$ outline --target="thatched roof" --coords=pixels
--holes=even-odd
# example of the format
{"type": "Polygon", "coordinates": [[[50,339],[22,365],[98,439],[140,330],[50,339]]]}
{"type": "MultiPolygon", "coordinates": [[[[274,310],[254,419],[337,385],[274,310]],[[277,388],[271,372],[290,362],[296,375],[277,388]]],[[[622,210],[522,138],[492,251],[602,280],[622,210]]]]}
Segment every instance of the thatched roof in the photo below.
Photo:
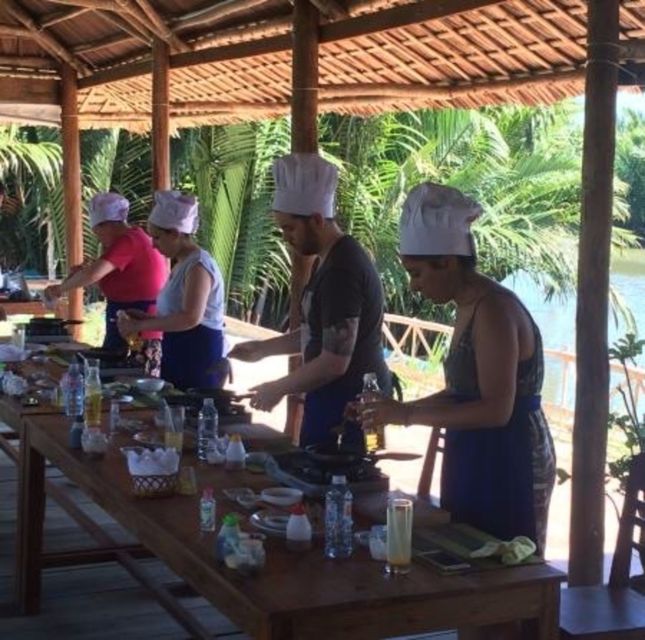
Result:
{"type": "MultiPolygon", "coordinates": [[[[171,111],[173,126],[224,123],[287,114],[291,92],[291,4],[283,0],[2,0],[0,7],[0,77],[28,78],[45,86],[58,77],[57,65],[63,60],[77,68],[80,78],[79,104],[82,127],[121,125],[137,131],[149,128],[151,105],[151,43],[153,36],[164,39],[171,47],[171,111]]],[[[385,111],[444,106],[470,107],[513,102],[526,104],[549,103],[583,92],[587,3],[582,0],[425,0],[409,3],[404,0],[350,0],[348,6],[339,0],[311,0],[321,8],[320,53],[320,111],[370,115],[385,111]]],[[[622,40],[645,38],[645,0],[626,0],[621,3],[622,40]]]]}

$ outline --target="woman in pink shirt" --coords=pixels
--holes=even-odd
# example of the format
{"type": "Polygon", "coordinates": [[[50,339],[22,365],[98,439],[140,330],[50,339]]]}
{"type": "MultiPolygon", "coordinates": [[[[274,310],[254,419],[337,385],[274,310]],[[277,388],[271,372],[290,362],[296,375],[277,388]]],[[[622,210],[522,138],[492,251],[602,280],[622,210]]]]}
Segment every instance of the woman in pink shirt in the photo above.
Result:
{"type": "MultiPolygon", "coordinates": [[[[116,320],[117,312],[121,309],[138,309],[146,313],[154,313],[157,295],[166,282],[168,275],[167,260],[153,247],[151,238],[141,228],[128,226],[127,220],[129,201],[121,195],[109,192],[96,194],[89,203],[90,224],[105,251],[99,258],[85,265],[71,270],[70,275],[59,285],[52,285],[45,290],[46,299],[55,299],[72,289],[97,284],[107,299],[104,348],[114,350],[127,349],[127,344],[118,332],[116,320]]],[[[156,330],[141,333],[144,340],[141,352],[143,356],[147,374],[159,375],[161,355],[161,333],[156,330]]]]}

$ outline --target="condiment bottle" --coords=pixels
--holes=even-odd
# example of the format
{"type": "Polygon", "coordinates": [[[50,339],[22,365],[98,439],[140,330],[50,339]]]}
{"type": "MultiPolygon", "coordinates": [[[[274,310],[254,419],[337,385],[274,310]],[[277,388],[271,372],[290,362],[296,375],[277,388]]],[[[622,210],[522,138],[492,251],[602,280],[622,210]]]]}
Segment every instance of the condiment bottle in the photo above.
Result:
{"type": "Polygon", "coordinates": [[[289,550],[296,551],[300,551],[310,549],[312,545],[312,528],[302,503],[298,503],[292,508],[286,529],[286,545],[289,550]]]}
{"type": "Polygon", "coordinates": [[[85,426],[84,418],[83,415],[78,415],[74,420],[71,425],[69,433],[69,447],[73,449],[82,449],[82,436],[85,426]]]}
{"type": "Polygon", "coordinates": [[[213,488],[209,486],[204,488],[202,496],[200,500],[200,530],[203,532],[211,532],[215,531],[216,502],[213,496],[213,488]]]}
{"type": "Polygon", "coordinates": [[[233,434],[230,439],[226,452],[225,469],[231,471],[245,469],[245,464],[246,452],[240,434],[233,434]]]}
{"type": "Polygon", "coordinates": [[[240,531],[236,513],[230,513],[224,516],[220,530],[217,536],[215,553],[218,559],[224,561],[227,555],[234,554],[239,542],[240,531]]]}

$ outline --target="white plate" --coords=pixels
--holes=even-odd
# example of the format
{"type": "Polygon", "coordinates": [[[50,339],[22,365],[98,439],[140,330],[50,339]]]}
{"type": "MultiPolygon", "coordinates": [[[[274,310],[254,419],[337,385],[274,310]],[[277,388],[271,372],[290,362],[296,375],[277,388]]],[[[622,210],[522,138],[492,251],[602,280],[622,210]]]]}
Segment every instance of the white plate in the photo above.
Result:
{"type": "Polygon", "coordinates": [[[252,514],[249,520],[252,525],[261,530],[271,534],[280,535],[286,535],[287,522],[290,516],[282,514],[266,510],[261,510],[252,514]]]}
{"type": "Polygon", "coordinates": [[[278,506],[291,506],[303,500],[303,492],[298,489],[287,487],[272,487],[262,490],[260,496],[262,501],[278,506]]]}

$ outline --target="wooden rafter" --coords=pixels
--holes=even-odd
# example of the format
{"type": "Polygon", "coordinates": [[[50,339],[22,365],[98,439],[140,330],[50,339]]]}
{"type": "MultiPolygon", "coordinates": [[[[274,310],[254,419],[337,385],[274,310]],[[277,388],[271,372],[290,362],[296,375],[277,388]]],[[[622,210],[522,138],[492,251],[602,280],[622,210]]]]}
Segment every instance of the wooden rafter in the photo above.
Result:
{"type": "Polygon", "coordinates": [[[33,34],[30,30],[25,27],[21,27],[12,25],[0,24],[0,36],[23,38],[33,38],[33,34]]]}
{"type": "Polygon", "coordinates": [[[44,28],[48,28],[56,24],[73,19],[91,10],[85,7],[81,7],[65,10],[57,11],[43,17],[40,21],[40,25],[44,28]]]}
{"type": "Polygon", "coordinates": [[[645,39],[639,39],[637,40],[631,40],[621,43],[621,58],[624,60],[631,60],[639,62],[645,61],[645,39]]]}
{"type": "Polygon", "coordinates": [[[76,58],[52,35],[41,27],[27,11],[15,0],[4,0],[4,11],[17,20],[31,32],[33,38],[45,49],[74,68],[79,73],[86,74],[90,71],[88,67],[76,58]]]}
{"type": "Polygon", "coordinates": [[[75,54],[86,54],[100,49],[107,48],[127,42],[140,39],[138,36],[117,34],[100,40],[92,42],[80,44],[72,48],[72,52],[75,54]]]}
{"type": "Polygon", "coordinates": [[[158,36],[167,43],[172,48],[178,51],[189,51],[190,49],[177,35],[172,32],[151,4],[149,0],[135,0],[140,8],[148,18],[154,25],[158,36]]]}
{"type": "Polygon", "coordinates": [[[309,0],[319,11],[323,15],[331,19],[338,19],[345,18],[349,15],[347,9],[337,0],[309,0]]]}
{"type": "Polygon", "coordinates": [[[34,56],[16,56],[0,55],[0,66],[4,66],[25,69],[36,69],[55,70],[59,67],[53,59],[34,56]]]}
{"type": "Polygon", "coordinates": [[[68,5],[118,14],[127,13],[135,28],[143,34],[149,33],[156,36],[165,41],[176,51],[188,51],[189,47],[172,32],[148,0],[50,0],[59,4],[68,5]]]}
{"type": "Polygon", "coordinates": [[[136,25],[134,25],[119,15],[111,12],[101,12],[99,15],[105,20],[109,22],[132,37],[140,41],[147,46],[150,46],[152,40],[152,36],[149,31],[145,30],[143,31],[136,25]]]}
{"type": "Polygon", "coordinates": [[[212,23],[223,20],[233,14],[247,11],[261,5],[266,4],[267,0],[225,0],[207,8],[192,12],[174,20],[170,24],[174,31],[212,23]]]}

